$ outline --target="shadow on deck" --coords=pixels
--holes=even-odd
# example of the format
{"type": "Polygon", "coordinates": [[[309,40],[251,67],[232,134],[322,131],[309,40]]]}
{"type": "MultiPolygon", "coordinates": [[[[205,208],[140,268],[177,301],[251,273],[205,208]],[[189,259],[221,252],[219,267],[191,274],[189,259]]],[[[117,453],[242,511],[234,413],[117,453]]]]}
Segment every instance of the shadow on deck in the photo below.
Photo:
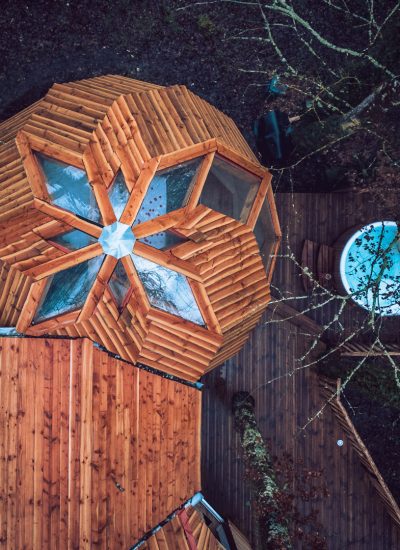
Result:
{"type": "MultiPolygon", "coordinates": [[[[260,428],[274,455],[290,454],[299,468],[322,470],[329,496],[313,504],[313,509],[317,509],[329,550],[386,550],[400,548],[400,531],[387,513],[366,472],[353,448],[329,407],[324,408],[322,415],[310,423],[307,422],[323,405],[317,378],[310,368],[300,369],[292,374],[299,365],[298,359],[305,351],[310,341],[308,330],[286,321],[280,322],[275,313],[271,324],[271,311],[267,312],[240,353],[204,378],[202,442],[202,481],[204,495],[220,513],[232,519],[242,531],[254,541],[255,527],[251,512],[249,487],[245,482],[240,448],[234,428],[230,407],[232,395],[239,390],[251,391],[256,401],[256,413],[260,428]],[[342,447],[337,446],[338,438],[345,442],[342,447]]],[[[330,245],[344,230],[353,225],[385,218],[385,213],[365,196],[359,196],[310,194],[281,194],[276,197],[283,231],[293,251],[299,257],[303,240],[307,238],[330,245]]],[[[276,270],[273,283],[279,290],[289,290],[296,294],[303,293],[298,272],[293,264],[281,259],[276,270]]],[[[334,312],[333,305],[312,314],[316,323],[323,324],[334,312]]],[[[357,308],[349,307],[345,314],[345,324],[350,328],[359,321],[357,308]]],[[[388,329],[399,335],[399,319],[390,319],[388,329]]],[[[299,503],[300,512],[309,512],[309,504],[299,503]]]]}

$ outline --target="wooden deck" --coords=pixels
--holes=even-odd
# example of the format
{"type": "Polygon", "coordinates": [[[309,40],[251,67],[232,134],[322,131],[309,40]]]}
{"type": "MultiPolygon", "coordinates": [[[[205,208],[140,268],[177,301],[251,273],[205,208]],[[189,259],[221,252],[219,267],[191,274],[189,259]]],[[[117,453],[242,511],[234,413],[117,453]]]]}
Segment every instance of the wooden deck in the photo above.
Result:
{"type": "MultiPolygon", "coordinates": [[[[266,313],[241,352],[204,378],[202,441],[202,479],[204,495],[221,514],[231,518],[244,533],[254,540],[255,528],[250,507],[250,491],[245,481],[240,449],[230,413],[231,396],[238,390],[251,390],[255,398],[257,415],[263,435],[270,445],[273,454],[290,453],[296,461],[303,461],[301,468],[324,470],[324,477],[330,496],[314,503],[314,509],[319,509],[319,518],[328,541],[328,550],[384,550],[400,548],[400,531],[388,514],[348,438],[329,407],[325,408],[321,417],[304,427],[310,418],[324,404],[316,376],[309,368],[290,375],[299,364],[297,360],[306,348],[313,325],[303,328],[287,321],[270,324],[272,310],[266,313]],[[344,441],[343,447],[336,446],[338,438],[344,441]]],[[[276,197],[284,238],[288,237],[291,248],[299,259],[303,240],[307,238],[330,245],[342,232],[352,225],[381,219],[386,214],[366,195],[281,194],[276,197]]],[[[304,295],[298,270],[287,260],[279,260],[272,284],[277,288],[304,295]]],[[[309,315],[321,325],[335,313],[335,306],[330,305],[309,315]]],[[[359,319],[360,310],[350,305],[344,315],[345,328],[350,329],[359,319]]],[[[399,319],[388,319],[388,331],[399,335],[399,319]]],[[[309,511],[309,506],[299,503],[300,510],[309,511]]],[[[292,307],[299,307],[299,302],[289,302],[292,307]]]]}
{"type": "MultiPolygon", "coordinates": [[[[364,225],[376,221],[393,219],[391,214],[385,206],[379,203],[374,195],[367,193],[358,194],[350,193],[334,193],[330,194],[306,193],[291,194],[287,193],[279,193],[275,196],[283,237],[280,254],[285,255],[292,252],[300,263],[303,244],[305,238],[321,244],[333,245],[338,238],[347,230],[360,224],[364,225]]],[[[280,258],[277,262],[272,283],[272,293],[277,293],[276,288],[292,296],[305,296],[299,269],[292,260],[285,258],[280,258]]],[[[360,326],[365,317],[364,309],[350,303],[344,310],[341,319],[346,334],[360,326]]],[[[320,325],[324,325],[329,320],[333,319],[334,314],[338,311],[339,302],[334,300],[322,308],[315,309],[306,313],[320,325]]],[[[382,330],[382,335],[391,341],[400,335],[400,317],[385,318],[382,330]]],[[[311,306],[310,298],[305,299],[287,302],[298,310],[311,306]]],[[[395,205],[398,201],[399,196],[397,195],[392,198],[395,205]]],[[[338,330],[338,325],[332,325],[332,330],[338,330]]]]}

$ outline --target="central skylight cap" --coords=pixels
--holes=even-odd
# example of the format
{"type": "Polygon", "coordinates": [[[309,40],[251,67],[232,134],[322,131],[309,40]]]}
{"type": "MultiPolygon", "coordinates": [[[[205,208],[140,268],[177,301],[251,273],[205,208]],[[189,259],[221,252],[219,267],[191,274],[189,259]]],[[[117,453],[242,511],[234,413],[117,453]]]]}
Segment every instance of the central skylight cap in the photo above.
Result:
{"type": "Polygon", "coordinates": [[[105,254],[111,255],[117,259],[127,256],[132,252],[136,239],[132,231],[131,226],[118,222],[116,222],[111,225],[104,227],[99,240],[105,254]]]}

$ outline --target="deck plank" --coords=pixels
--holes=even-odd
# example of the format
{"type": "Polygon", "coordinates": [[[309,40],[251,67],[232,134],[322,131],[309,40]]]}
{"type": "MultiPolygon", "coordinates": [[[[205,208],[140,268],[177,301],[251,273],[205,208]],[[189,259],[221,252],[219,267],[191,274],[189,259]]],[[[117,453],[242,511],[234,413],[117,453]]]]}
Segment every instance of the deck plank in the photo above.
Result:
{"type": "MultiPolygon", "coordinates": [[[[254,544],[256,535],[254,521],[250,506],[250,489],[244,478],[244,470],[238,438],[233,428],[230,406],[233,393],[243,390],[251,391],[256,400],[256,413],[261,431],[273,454],[290,453],[296,462],[303,461],[299,467],[325,471],[323,475],[330,496],[315,503],[330,550],[373,548],[377,550],[400,547],[400,531],[388,514],[346,435],[328,406],[321,417],[302,429],[308,419],[323,404],[316,375],[310,369],[298,370],[295,375],[290,375],[297,364],[296,359],[305,351],[307,343],[323,324],[335,314],[337,305],[329,304],[325,309],[308,311],[309,323],[278,322],[287,309],[273,311],[273,306],[269,307],[242,350],[234,357],[204,377],[202,428],[202,467],[203,493],[212,506],[221,514],[231,519],[254,544]],[[336,443],[339,438],[344,440],[344,447],[338,447],[336,443]]],[[[366,195],[330,194],[277,194],[276,199],[283,235],[281,254],[287,254],[291,250],[300,261],[304,238],[331,246],[338,236],[353,225],[386,219],[383,208],[366,195]]],[[[292,261],[280,258],[272,282],[280,290],[287,290],[298,296],[305,296],[299,270],[292,261]]],[[[354,306],[348,306],[343,315],[344,329],[348,330],[361,320],[363,312],[354,306]]],[[[386,330],[399,335],[399,319],[388,319],[386,330]]],[[[307,303],[307,298],[288,302],[289,306],[299,311],[307,303]]],[[[310,508],[307,504],[299,502],[299,510],[305,514],[310,508]]]]}

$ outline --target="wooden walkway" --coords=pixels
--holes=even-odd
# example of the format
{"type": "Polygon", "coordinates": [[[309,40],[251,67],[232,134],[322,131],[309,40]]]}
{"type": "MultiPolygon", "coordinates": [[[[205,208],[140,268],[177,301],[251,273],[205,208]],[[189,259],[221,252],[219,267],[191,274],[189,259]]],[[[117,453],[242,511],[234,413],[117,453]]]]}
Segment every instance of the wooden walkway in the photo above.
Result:
{"type": "MultiPolygon", "coordinates": [[[[204,495],[220,513],[232,519],[240,529],[254,541],[255,529],[250,506],[250,491],[245,481],[240,449],[233,427],[230,405],[232,396],[237,390],[251,390],[255,398],[257,417],[264,437],[269,443],[273,454],[290,453],[296,462],[302,461],[300,468],[322,470],[330,496],[315,502],[312,507],[319,510],[319,518],[330,550],[390,550],[400,548],[400,531],[387,513],[358,456],[330,408],[326,407],[320,417],[307,425],[308,421],[324,404],[316,375],[309,369],[294,371],[300,364],[296,361],[306,348],[311,330],[286,321],[271,323],[271,309],[253,332],[248,342],[240,353],[204,378],[202,442],[202,482],[204,495]],[[343,448],[337,445],[338,438],[344,441],[343,448]]],[[[283,194],[276,197],[284,236],[288,235],[292,250],[300,257],[302,241],[306,238],[329,244],[347,228],[360,222],[368,222],[385,214],[377,211],[365,196],[302,194],[295,195],[283,194]]],[[[280,260],[272,283],[279,289],[302,293],[301,280],[294,266],[286,260],[280,260]]],[[[332,305],[312,315],[317,324],[323,324],[335,311],[332,305]]],[[[345,322],[349,328],[357,321],[358,309],[350,306],[345,313],[345,322]]],[[[398,330],[399,320],[393,319],[388,322],[391,330],[398,330]]],[[[307,514],[310,506],[299,503],[300,510],[307,514]]],[[[279,318],[275,311],[274,318],[277,322],[279,318]]]]}

